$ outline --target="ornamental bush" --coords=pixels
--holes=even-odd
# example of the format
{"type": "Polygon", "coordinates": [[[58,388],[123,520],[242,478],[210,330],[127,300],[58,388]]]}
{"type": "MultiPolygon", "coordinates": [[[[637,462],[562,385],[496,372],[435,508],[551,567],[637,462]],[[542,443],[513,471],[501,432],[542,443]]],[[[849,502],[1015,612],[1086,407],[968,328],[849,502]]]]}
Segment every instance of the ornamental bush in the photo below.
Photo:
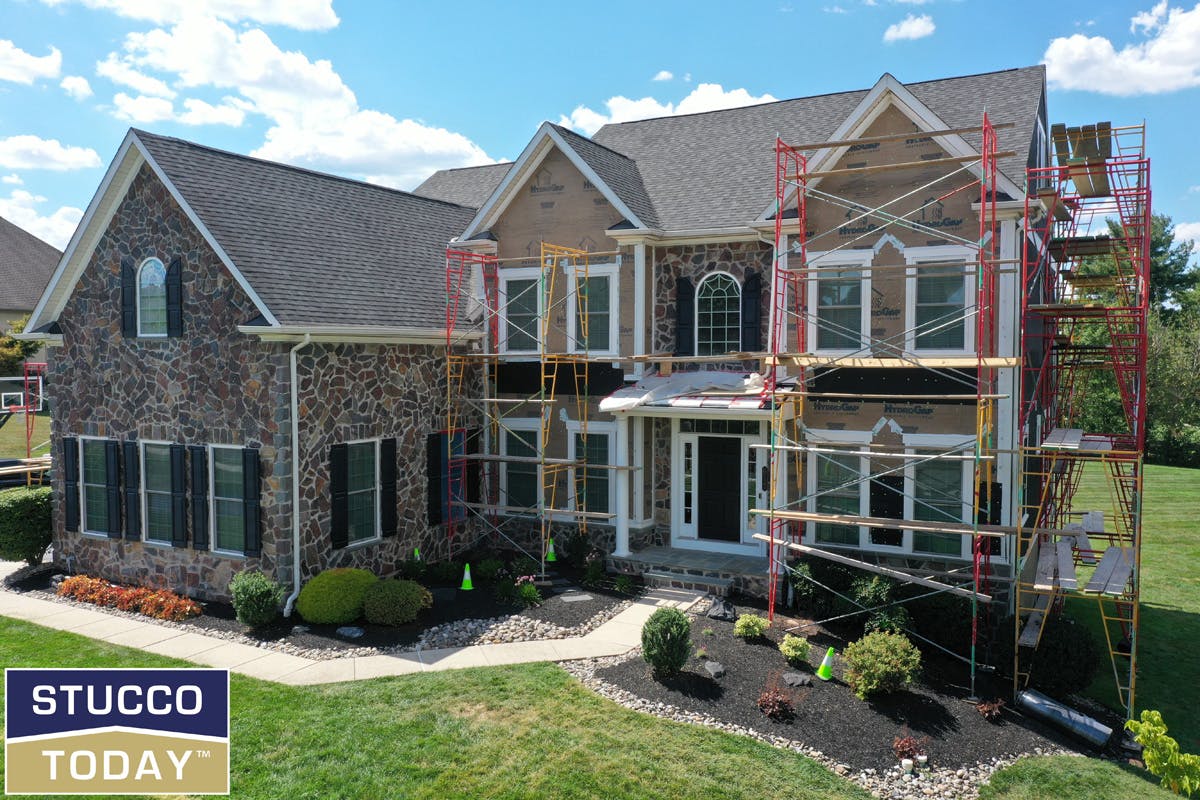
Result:
{"type": "Polygon", "coordinates": [[[846,664],[845,679],[858,698],[864,700],[873,695],[895,691],[913,683],[920,672],[921,661],[920,652],[906,637],[900,634],[875,631],[847,646],[842,655],[846,664]]]}
{"type": "Polygon", "coordinates": [[[0,560],[24,561],[31,565],[39,564],[51,543],[51,490],[49,486],[19,487],[0,492],[0,560]]]}
{"type": "Polygon", "coordinates": [[[1136,742],[1143,746],[1143,759],[1147,769],[1160,779],[1162,785],[1174,793],[1188,797],[1200,791],[1200,755],[1189,754],[1182,752],[1176,740],[1166,734],[1168,730],[1160,712],[1152,710],[1143,710],[1139,721],[1131,720],[1126,722],[1126,729],[1134,733],[1136,742]]]}
{"type": "Polygon", "coordinates": [[[687,662],[691,651],[690,632],[690,623],[686,615],[678,609],[670,608],[660,608],[653,613],[644,625],[641,636],[644,660],[650,665],[656,678],[670,677],[678,673],[687,662]]]}
{"type": "Polygon", "coordinates": [[[768,620],[763,617],[753,614],[744,614],[739,616],[734,625],[734,633],[735,635],[748,641],[763,637],[769,625],[768,620]]]}
{"type": "Polygon", "coordinates": [[[808,639],[790,634],[785,634],[779,646],[780,651],[791,667],[800,667],[806,665],[810,649],[808,639]]]}
{"type": "Polygon", "coordinates": [[[77,574],[64,579],[57,590],[59,596],[93,604],[141,614],[164,620],[179,621],[202,614],[202,608],[196,601],[167,590],[156,590],[143,587],[124,587],[113,584],[101,578],[77,574]]]}
{"type": "Polygon", "coordinates": [[[321,572],[304,585],[297,600],[296,609],[306,621],[316,624],[350,624],[362,615],[364,594],[368,588],[379,579],[369,571],[355,568],[335,568],[321,572]]]}
{"type": "Polygon", "coordinates": [[[379,580],[367,588],[363,600],[363,609],[366,620],[374,624],[400,626],[415,620],[421,610],[432,606],[433,600],[431,593],[424,587],[414,581],[399,579],[379,580]]]}
{"type": "Polygon", "coordinates": [[[284,597],[284,588],[260,571],[245,571],[235,574],[230,583],[230,590],[237,621],[252,628],[264,626],[275,620],[284,597]]]}

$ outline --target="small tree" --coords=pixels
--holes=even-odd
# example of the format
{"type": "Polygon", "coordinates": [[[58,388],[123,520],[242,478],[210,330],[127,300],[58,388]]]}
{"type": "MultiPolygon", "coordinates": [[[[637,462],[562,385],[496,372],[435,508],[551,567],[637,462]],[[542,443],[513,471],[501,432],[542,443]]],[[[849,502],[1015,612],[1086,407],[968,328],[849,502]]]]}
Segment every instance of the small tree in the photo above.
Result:
{"type": "Polygon", "coordinates": [[[691,653],[690,630],[690,623],[685,613],[673,608],[660,608],[652,614],[644,625],[641,636],[644,660],[651,665],[655,677],[659,678],[672,676],[678,673],[686,663],[691,653]]]}
{"type": "Polygon", "coordinates": [[[37,352],[42,345],[38,342],[23,341],[13,338],[12,334],[22,333],[30,318],[28,314],[11,323],[9,332],[0,332],[0,376],[11,376],[16,375],[21,371],[23,363],[37,352]]]}

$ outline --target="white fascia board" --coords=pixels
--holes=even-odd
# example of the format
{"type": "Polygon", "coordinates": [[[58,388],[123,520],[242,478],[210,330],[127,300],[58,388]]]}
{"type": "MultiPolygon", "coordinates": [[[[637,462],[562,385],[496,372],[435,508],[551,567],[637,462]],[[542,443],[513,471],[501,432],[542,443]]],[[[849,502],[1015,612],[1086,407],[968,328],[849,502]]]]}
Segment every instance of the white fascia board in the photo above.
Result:
{"type": "MultiPolygon", "coordinates": [[[[298,341],[307,336],[314,342],[345,342],[446,345],[447,333],[445,329],[405,327],[315,325],[311,326],[260,326],[240,325],[237,330],[243,334],[256,336],[264,341],[298,341]]],[[[476,341],[482,338],[482,332],[465,331],[453,334],[456,342],[476,341]]]]}
{"type": "Polygon", "coordinates": [[[557,144],[560,149],[584,176],[602,193],[624,218],[640,229],[645,229],[645,225],[634,213],[598,175],[586,162],[548,122],[543,124],[550,138],[557,144]]]}
{"type": "Polygon", "coordinates": [[[273,325],[279,325],[278,321],[262,299],[252,287],[214,236],[174,185],[165,172],[156,162],[145,146],[131,133],[137,147],[158,178],[168,190],[188,218],[215,252],[239,285],[255,305],[263,317],[273,325]]]}
{"type": "Polygon", "coordinates": [[[759,238],[759,232],[750,226],[739,226],[726,228],[684,229],[677,230],[647,229],[605,230],[606,235],[616,240],[622,245],[631,245],[641,242],[664,245],[736,241],[751,241],[759,238]]]}
{"type": "Polygon", "coordinates": [[[53,321],[62,311],[96,243],[115,211],[117,203],[123,197],[142,162],[140,150],[131,147],[135,136],[129,130],[118,149],[49,281],[31,315],[26,328],[30,330],[53,321]],[[82,245],[87,238],[88,246],[82,245]]]}
{"type": "Polygon", "coordinates": [[[50,347],[61,346],[63,343],[63,334],[57,334],[39,333],[29,332],[31,333],[10,334],[11,338],[21,341],[39,342],[46,346],[50,347]]]}

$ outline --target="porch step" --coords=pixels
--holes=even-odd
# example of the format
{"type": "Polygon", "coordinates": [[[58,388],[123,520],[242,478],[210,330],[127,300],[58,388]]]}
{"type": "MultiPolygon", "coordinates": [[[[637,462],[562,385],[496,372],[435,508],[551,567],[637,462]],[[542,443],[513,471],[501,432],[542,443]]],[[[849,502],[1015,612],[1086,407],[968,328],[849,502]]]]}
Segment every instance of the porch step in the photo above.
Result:
{"type": "Polygon", "coordinates": [[[685,589],[706,592],[722,597],[729,596],[734,583],[732,579],[662,570],[650,570],[643,573],[643,579],[647,587],[685,589]]]}

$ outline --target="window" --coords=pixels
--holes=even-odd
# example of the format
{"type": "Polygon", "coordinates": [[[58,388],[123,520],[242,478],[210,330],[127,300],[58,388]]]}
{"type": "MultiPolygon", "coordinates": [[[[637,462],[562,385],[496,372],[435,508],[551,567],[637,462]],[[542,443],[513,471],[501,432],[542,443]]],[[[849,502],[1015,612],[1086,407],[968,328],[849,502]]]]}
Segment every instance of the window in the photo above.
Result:
{"type": "Polygon", "coordinates": [[[150,258],[143,262],[137,273],[137,315],[138,335],[145,337],[168,336],[167,311],[166,268],[158,258],[150,258]]]}
{"type": "MultiPolygon", "coordinates": [[[[813,509],[816,513],[860,515],[861,486],[859,457],[854,455],[815,453],[816,490],[818,494],[813,500],[813,509]]],[[[818,543],[858,546],[860,538],[858,526],[815,523],[815,538],[818,543]]]]}
{"type": "Polygon", "coordinates": [[[347,508],[348,542],[352,543],[369,540],[379,536],[378,440],[347,444],[347,508]]]}
{"type": "MultiPolygon", "coordinates": [[[[573,472],[572,489],[575,509],[598,513],[608,513],[612,510],[611,481],[611,470],[604,468],[577,468],[573,472]]],[[[612,448],[615,443],[612,434],[612,423],[590,423],[585,443],[577,422],[567,422],[571,437],[570,460],[582,460],[589,464],[610,466],[616,458],[612,448]]]]}
{"type": "MultiPolygon", "coordinates": [[[[540,492],[538,463],[532,462],[517,462],[507,461],[502,464],[503,468],[503,494],[502,505],[518,509],[533,509],[537,507],[540,492]]],[[[503,455],[518,458],[536,458],[539,452],[535,444],[540,434],[538,430],[531,428],[526,430],[505,429],[502,435],[503,455]]]]}
{"type": "MultiPolygon", "coordinates": [[[[963,467],[960,461],[931,460],[918,463],[913,467],[913,518],[918,520],[952,522],[963,522],[963,467]]],[[[928,553],[961,556],[964,537],[958,534],[913,531],[913,551],[928,553]]]]}
{"type": "Polygon", "coordinates": [[[741,294],[739,284],[731,275],[724,273],[714,273],[703,280],[698,289],[696,302],[697,314],[697,355],[717,355],[741,349],[741,294]]]}
{"type": "Polygon", "coordinates": [[[565,268],[569,280],[574,279],[574,289],[568,296],[569,338],[571,352],[616,353],[618,349],[617,293],[619,263],[588,266],[586,279],[582,269],[569,265],[565,268]]]}
{"type": "Polygon", "coordinates": [[[82,467],[81,481],[82,489],[84,530],[89,533],[107,533],[109,529],[109,498],[107,489],[110,479],[108,474],[106,452],[106,441],[98,439],[81,439],[82,457],[81,461],[82,467]]]}
{"type": "Polygon", "coordinates": [[[544,304],[541,299],[542,289],[541,269],[536,268],[518,268],[501,271],[500,302],[503,316],[501,330],[503,341],[500,349],[505,352],[538,352],[541,340],[541,316],[544,310],[544,304]]]}
{"type": "Polygon", "coordinates": [[[683,442],[682,484],[683,496],[683,523],[689,526],[693,524],[694,514],[694,441],[683,442]]]}
{"type": "Polygon", "coordinates": [[[144,538],[151,542],[170,544],[173,540],[172,495],[171,449],[169,444],[155,443],[143,443],[141,468],[143,499],[144,538]]]}
{"type": "Polygon", "coordinates": [[[858,269],[823,273],[817,281],[817,331],[816,348],[821,349],[860,349],[863,330],[862,275],[858,269]]]}
{"type": "Polygon", "coordinates": [[[245,552],[245,486],[243,466],[243,456],[241,448],[212,446],[210,461],[210,477],[212,512],[212,546],[215,550],[234,553],[245,552]]]}
{"type": "Polygon", "coordinates": [[[963,265],[941,265],[917,266],[915,281],[915,350],[961,350],[965,347],[967,321],[965,316],[966,282],[963,265]]]}

